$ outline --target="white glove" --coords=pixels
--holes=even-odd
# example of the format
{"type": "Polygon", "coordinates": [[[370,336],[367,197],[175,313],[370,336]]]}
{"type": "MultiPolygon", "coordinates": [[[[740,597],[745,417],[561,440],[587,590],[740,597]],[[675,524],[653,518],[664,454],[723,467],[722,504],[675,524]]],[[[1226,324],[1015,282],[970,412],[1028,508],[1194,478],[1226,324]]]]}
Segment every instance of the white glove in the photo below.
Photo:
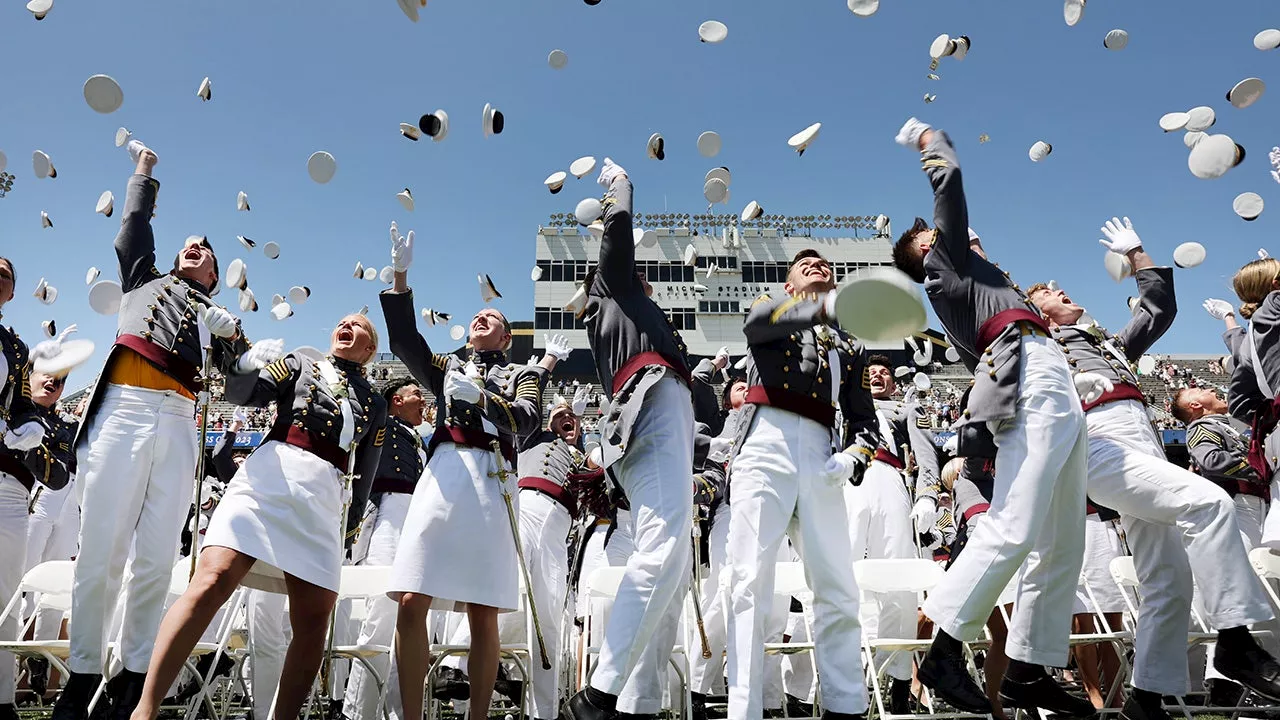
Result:
{"type": "Polygon", "coordinates": [[[483,392],[475,382],[467,376],[456,371],[450,371],[446,376],[444,383],[444,391],[446,398],[455,401],[478,405],[483,397],[483,392]]]}
{"type": "Polygon", "coordinates": [[[610,403],[605,395],[601,394],[599,397],[598,404],[599,411],[602,417],[607,416],[610,410],[610,403]]]}
{"type": "Polygon", "coordinates": [[[823,479],[834,486],[841,487],[852,478],[857,468],[857,462],[853,456],[843,452],[835,452],[828,460],[824,466],[823,479]]]}
{"type": "Polygon", "coordinates": [[[6,446],[13,450],[20,452],[26,452],[40,446],[44,438],[45,432],[43,427],[37,421],[28,421],[19,427],[4,434],[3,441],[6,446]]]}
{"type": "Polygon", "coordinates": [[[1206,311],[1214,318],[1223,321],[1226,317],[1234,314],[1234,309],[1231,304],[1223,300],[1210,298],[1204,301],[1203,306],[1206,311]]]}
{"type": "Polygon", "coordinates": [[[581,386],[575,391],[571,405],[572,412],[579,417],[583,416],[589,403],[590,395],[590,391],[589,386],[581,386]]]}
{"type": "Polygon", "coordinates": [[[256,372],[284,356],[284,341],[280,339],[268,339],[258,341],[241,356],[236,364],[235,371],[240,374],[248,374],[256,372]]]}
{"type": "Polygon", "coordinates": [[[718,370],[727,367],[730,357],[727,347],[721,347],[717,352],[713,359],[713,364],[718,370]]]}
{"type": "Polygon", "coordinates": [[[1114,217],[1100,229],[1106,239],[1100,239],[1099,243],[1112,252],[1124,255],[1142,246],[1141,239],[1134,230],[1130,219],[1126,217],[1122,220],[1114,217]]]}
{"type": "Polygon", "coordinates": [[[413,253],[414,231],[410,230],[407,236],[400,236],[394,221],[391,228],[392,249],[391,253],[394,272],[407,272],[412,263],[413,253]]]}
{"type": "Polygon", "coordinates": [[[540,363],[541,357],[535,354],[536,355],[531,355],[527,363],[527,366],[535,366],[540,363]]]}
{"type": "Polygon", "coordinates": [[[944,444],[943,449],[947,454],[954,457],[958,451],[958,435],[952,435],[944,444]]]}
{"type": "Polygon", "coordinates": [[[718,462],[724,462],[729,459],[729,455],[732,450],[735,440],[731,438],[722,438],[719,437],[710,439],[708,457],[718,462]]]}
{"type": "Polygon", "coordinates": [[[557,334],[549,336],[544,333],[544,338],[547,354],[553,356],[559,361],[565,361],[573,350],[567,339],[563,334],[557,334]]]}
{"type": "Polygon", "coordinates": [[[208,329],[211,335],[223,338],[232,338],[237,334],[238,330],[237,318],[224,309],[213,305],[206,307],[202,314],[202,321],[208,329]]]}
{"type": "Polygon", "coordinates": [[[232,422],[234,423],[238,423],[243,426],[248,424],[248,414],[246,408],[239,406],[233,411],[232,422]]]}
{"type": "Polygon", "coordinates": [[[606,157],[597,180],[598,184],[606,188],[610,188],[614,179],[626,173],[625,169],[613,162],[611,158],[606,157]]]}
{"type": "Polygon", "coordinates": [[[922,549],[931,551],[942,547],[942,534],[935,527],[929,530],[921,533],[922,543],[922,549]]]}
{"type": "Polygon", "coordinates": [[[30,349],[29,358],[33,363],[38,360],[45,359],[50,359],[58,356],[61,352],[61,347],[64,340],[70,335],[77,331],[77,325],[72,324],[54,339],[47,340],[40,343],[30,349]]]}
{"type": "Polygon", "coordinates": [[[936,501],[927,497],[922,497],[916,501],[909,516],[915,525],[917,533],[922,535],[933,530],[940,515],[936,501]]]}
{"type": "Polygon", "coordinates": [[[895,138],[895,142],[906,147],[913,149],[918,149],[919,140],[923,133],[933,128],[928,125],[920,121],[916,118],[912,117],[905,122],[895,138]]]}
{"type": "Polygon", "coordinates": [[[1114,387],[1113,383],[1105,377],[1097,373],[1091,372],[1081,372],[1073,378],[1076,390],[1083,403],[1090,404],[1101,398],[1103,394],[1113,391],[1114,387]]]}

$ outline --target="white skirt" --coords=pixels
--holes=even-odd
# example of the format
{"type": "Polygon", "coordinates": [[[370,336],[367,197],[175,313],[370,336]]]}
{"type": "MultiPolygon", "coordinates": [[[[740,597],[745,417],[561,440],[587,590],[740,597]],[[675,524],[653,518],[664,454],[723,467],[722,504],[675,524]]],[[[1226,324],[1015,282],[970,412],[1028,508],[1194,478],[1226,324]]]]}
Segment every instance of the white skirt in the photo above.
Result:
{"type": "MultiPolygon", "coordinates": [[[[461,612],[471,603],[513,612],[519,606],[519,568],[511,526],[499,479],[488,474],[498,470],[492,451],[458,446],[448,442],[438,445],[414,492],[392,566],[389,597],[398,601],[405,592],[433,597],[432,609],[461,612]]],[[[515,474],[507,480],[516,517],[519,513],[515,474]]]]}
{"type": "Polygon", "coordinates": [[[241,583],[247,587],[280,593],[286,592],[285,574],[332,591],[338,591],[342,562],[343,489],[341,473],[333,465],[298,447],[270,440],[253,452],[233,477],[211,519],[203,546],[220,546],[235,550],[258,560],[241,583]]]}

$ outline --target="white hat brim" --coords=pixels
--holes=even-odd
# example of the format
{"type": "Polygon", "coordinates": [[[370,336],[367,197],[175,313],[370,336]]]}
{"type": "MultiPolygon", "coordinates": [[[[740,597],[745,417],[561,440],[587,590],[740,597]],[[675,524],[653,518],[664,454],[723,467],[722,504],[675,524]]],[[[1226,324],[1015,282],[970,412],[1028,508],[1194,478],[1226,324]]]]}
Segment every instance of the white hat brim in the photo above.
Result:
{"type": "Polygon", "coordinates": [[[876,342],[899,342],[927,328],[927,315],[918,286],[905,274],[895,269],[882,267],[868,269],[838,289],[835,301],[835,314],[841,328],[850,334],[865,341],[876,342]],[[867,312],[868,308],[875,308],[876,312],[867,312]]]}
{"type": "Polygon", "coordinates": [[[114,281],[106,280],[93,285],[89,291],[88,298],[91,309],[100,314],[108,316],[118,314],[123,294],[120,284],[114,281]]]}

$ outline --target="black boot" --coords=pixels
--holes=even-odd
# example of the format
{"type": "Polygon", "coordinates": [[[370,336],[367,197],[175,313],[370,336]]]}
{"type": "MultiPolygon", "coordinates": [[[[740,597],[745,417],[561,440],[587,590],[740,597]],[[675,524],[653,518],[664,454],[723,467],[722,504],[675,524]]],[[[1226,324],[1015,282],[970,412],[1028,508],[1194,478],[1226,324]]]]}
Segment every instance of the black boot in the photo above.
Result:
{"type": "Polygon", "coordinates": [[[1205,681],[1208,692],[1208,704],[1212,707],[1237,707],[1243,699],[1245,689],[1239,684],[1229,680],[1215,678],[1205,681]]]}
{"type": "Polygon", "coordinates": [[[911,683],[910,679],[904,680],[895,679],[890,680],[889,695],[889,713],[896,715],[902,715],[911,714],[910,706],[911,690],[911,683]]]}
{"type": "Polygon", "coordinates": [[[1170,714],[1163,709],[1162,696],[1158,693],[1133,688],[1120,713],[1120,720],[1172,720],[1170,714]]]}
{"type": "Polygon", "coordinates": [[[444,699],[457,701],[468,700],[470,696],[469,678],[459,670],[448,666],[443,666],[438,669],[432,684],[433,694],[436,699],[444,699]]]}
{"type": "Polygon", "coordinates": [[[843,713],[831,711],[824,711],[821,717],[824,720],[865,720],[866,714],[859,714],[843,713]]]}
{"type": "Polygon", "coordinates": [[[693,720],[707,720],[707,711],[706,709],[707,695],[702,693],[695,692],[691,692],[691,715],[693,720]]]}
{"type": "MultiPolygon", "coordinates": [[[[62,692],[59,696],[53,711],[51,720],[87,720],[88,706],[102,679],[100,674],[88,674],[71,672],[67,679],[62,692]]],[[[105,698],[99,701],[98,705],[103,706],[105,698]]]]}
{"type": "Polygon", "coordinates": [[[589,686],[582,691],[572,696],[566,703],[564,709],[564,714],[567,720],[616,720],[617,716],[616,707],[617,696],[604,693],[589,686]]]}
{"type": "Polygon", "coordinates": [[[813,707],[811,703],[808,703],[793,695],[786,694],[786,701],[787,713],[789,717],[796,718],[813,717],[813,707]]]}
{"type": "Polygon", "coordinates": [[[36,696],[42,698],[46,694],[48,689],[49,667],[48,661],[42,658],[27,657],[25,661],[28,677],[28,687],[36,696]]]}
{"type": "Polygon", "coordinates": [[[495,683],[494,690],[497,694],[504,696],[510,700],[515,704],[519,704],[524,692],[524,681],[511,679],[505,667],[500,665],[495,683]]]}
{"type": "Polygon", "coordinates": [[[1213,664],[1218,672],[1248,689],[1274,702],[1280,701],[1280,663],[1258,644],[1245,626],[1223,630],[1219,632],[1213,664]]]}
{"type": "Polygon", "coordinates": [[[918,669],[917,676],[921,683],[932,690],[940,698],[950,705],[965,712],[977,714],[990,714],[992,710],[989,699],[968,673],[965,665],[961,643],[943,632],[939,632],[918,669]]]}
{"type": "Polygon", "coordinates": [[[1074,717],[1090,717],[1096,712],[1090,701],[1070,695],[1045,671],[1044,667],[1011,659],[1000,689],[1000,699],[1005,709],[1019,709],[1028,710],[1043,709],[1056,714],[1074,717]]]}
{"type": "Polygon", "coordinates": [[[146,674],[124,669],[109,682],[107,689],[111,702],[109,720],[128,720],[139,703],[142,697],[146,674]]]}
{"type": "Polygon", "coordinates": [[[4,704],[0,704],[0,720],[19,720],[19,716],[13,703],[8,703],[4,704]]]}

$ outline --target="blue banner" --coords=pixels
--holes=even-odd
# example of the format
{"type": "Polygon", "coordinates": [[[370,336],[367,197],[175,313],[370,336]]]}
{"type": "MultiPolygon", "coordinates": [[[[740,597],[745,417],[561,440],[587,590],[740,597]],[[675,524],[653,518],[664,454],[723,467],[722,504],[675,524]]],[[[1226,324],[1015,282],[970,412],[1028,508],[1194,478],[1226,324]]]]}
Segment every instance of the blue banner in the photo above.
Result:
{"type": "MultiPolygon", "coordinates": [[[[236,434],[234,446],[236,448],[250,449],[255,448],[262,442],[265,437],[266,433],[262,432],[251,432],[241,431],[236,434]]],[[[206,448],[213,448],[223,435],[225,431],[208,430],[206,433],[206,440],[205,444],[206,448]]]]}

